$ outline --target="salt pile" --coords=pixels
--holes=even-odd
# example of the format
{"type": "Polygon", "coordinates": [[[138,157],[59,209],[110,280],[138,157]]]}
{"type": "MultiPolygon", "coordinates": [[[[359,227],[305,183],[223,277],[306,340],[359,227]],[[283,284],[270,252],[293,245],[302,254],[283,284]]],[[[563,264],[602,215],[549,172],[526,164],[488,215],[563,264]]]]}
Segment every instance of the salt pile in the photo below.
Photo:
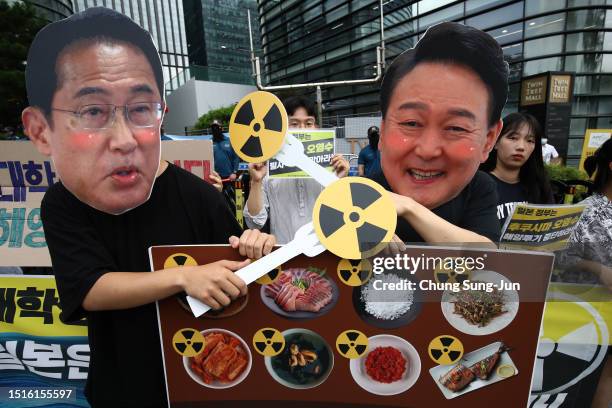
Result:
{"type": "MultiPolygon", "coordinates": [[[[403,280],[396,275],[387,273],[389,274],[380,275],[371,278],[367,285],[361,287],[361,299],[365,304],[365,311],[376,318],[384,320],[393,320],[398,318],[410,310],[413,303],[414,290],[378,290],[374,289],[374,281],[380,281],[386,283],[393,283],[398,284],[403,280]]],[[[381,286],[380,282],[377,286],[381,286]]]]}

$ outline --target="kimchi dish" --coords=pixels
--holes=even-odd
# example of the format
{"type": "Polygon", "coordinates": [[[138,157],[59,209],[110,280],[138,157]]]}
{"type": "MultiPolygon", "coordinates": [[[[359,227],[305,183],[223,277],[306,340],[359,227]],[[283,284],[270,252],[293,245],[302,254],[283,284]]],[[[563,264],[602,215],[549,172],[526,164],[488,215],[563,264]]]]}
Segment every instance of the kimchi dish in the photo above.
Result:
{"type": "Polygon", "coordinates": [[[250,356],[244,348],[242,342],[237,338],[229,334],[222,332],[211,332],[204,336],[205,340],[205,346],[202,352],[194,357],[190,358],[190,367],[202,380],[206,384],[211,384],[215,381],[222,383],[230,383],[240,376],[248,366],[250,356]]]}

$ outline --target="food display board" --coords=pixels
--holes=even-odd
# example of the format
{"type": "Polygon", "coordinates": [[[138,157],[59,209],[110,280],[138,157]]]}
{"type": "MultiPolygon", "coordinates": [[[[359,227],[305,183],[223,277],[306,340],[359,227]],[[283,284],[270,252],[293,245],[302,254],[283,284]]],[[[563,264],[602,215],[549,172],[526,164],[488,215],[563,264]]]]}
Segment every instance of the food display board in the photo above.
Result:
{"type": "MultiPolygon", "coordinates": [[[[494,400],[497,407],[527,407],[546,293],[554,257],[548,253],[409,246],[405,252],[384,258],[356,261],[343,260],[327,252],[313,258],[298,256],[249,286],[248,296],[238,299],[221,311],[210,311],[198,319],[190,312],[182,296],[171,297],[157,302],[169,407],[202,407],[223,401],[223,406],[243,406],[247,403],[265,404],[269,407],[372,407],[472,407],[494,400]],[[473,308],[474,295],[489,303],[488,311],[473,308]],[[447,260],[456,260],[449,268],[447,260]]],[[[164,246],[150,248],[151,267],[155,270],[180,265],[202,265],[222,259],[240,260],[238,252],[226,246],[164,246]]]]}

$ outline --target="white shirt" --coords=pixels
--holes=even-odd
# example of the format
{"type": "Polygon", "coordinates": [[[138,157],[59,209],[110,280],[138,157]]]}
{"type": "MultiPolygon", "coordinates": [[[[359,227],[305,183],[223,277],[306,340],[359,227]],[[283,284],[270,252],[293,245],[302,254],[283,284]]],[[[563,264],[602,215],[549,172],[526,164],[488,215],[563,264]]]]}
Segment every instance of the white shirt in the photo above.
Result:
{"type": "Polygon", "coordinates": [[[251,214],[245,203],[243,213],[246,224],[249,228],[261,229],[270,216],[270,231],[276,238],[278,244],[285,244],[293,240],[294,235],[298,228],[312,220],[312,213],[316,199],[324,187],[314,179],[308,178],[270,178],[266,175],[263,181],[263,204],[259,214],[251,214]]]}
{"type": "Polygon", "coordinates": [[[551,160],[551,159],[559,157],[559,155],[555,147],[547,143],[548,144],[542,145],[542,151],[544,163],[549,164],[551,160]]]}

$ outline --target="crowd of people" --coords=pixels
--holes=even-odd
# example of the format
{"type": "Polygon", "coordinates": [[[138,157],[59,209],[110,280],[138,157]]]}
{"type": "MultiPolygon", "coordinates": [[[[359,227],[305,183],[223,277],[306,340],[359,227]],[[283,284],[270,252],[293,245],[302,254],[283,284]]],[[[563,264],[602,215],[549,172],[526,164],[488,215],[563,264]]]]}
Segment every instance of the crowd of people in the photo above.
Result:
{"type": "MultiPolygon", "coordinates": [[[[156,407],[167,401],[154,301],[184,292],[217,309],[246,293],[246,285],[233,272],[271,251],[276,243],[288,243],[297,229],[310,220],[314,202],[323,187],[310,179],[276,179],[268,177],[266,163],[249,164],[250,192],[243,212],[248,229],[240,228],[218,189],[160,158],[160,129],[164,112],[162,65],[149,34],[127,17],[105,8],[91,8],[45,27],[37,34],[28,54],[26,77],[29,106],[21,115],[27,135],[41,153],[52,157],[60,181],[48,189],[40,208],[62,307],[62,321],[88,318],[91,357],[86,394],[92,406],[156,407]],[[231,245],[245,260],[241,262],[222,260],[206,265],[149,271],[148,247],[167,244],[225,244],[231,245]],[[139,353],[133,353],[133,340],[142,338],[139,353]],[[259,231],[269,221],[271,234],[259,231]]],[[[381,124],[368,130],[368,145],[359,159],[359,175],[373,179],[390,192],[398,217],[394,242],[475,243],[493,248],[499,240],[502,223],[517,202],[551,203],[551,190],[544,170],[542,130],[532,116],[518,113],[500,117],[508,95],[508,67],[499,44],[487,33],[456,23],[443,23],[430,28],[415,47],[398,56],[385,73],[380,92],[381,124]]],[[[585,238],[610,244],[612,227],[611,142],[607,142],[585,165],[595,176],[596,194],[587,200],[589,207],[572,238],[579,241],[585,238]]],[[[215,181],[236,178],[237,160],[219,126],[212,125],[216,170],[215,181]]],[[[284,100],[291,128],[315,128],[317,120],[313,104],[302,96],[284,100]]],[[[595,262],[602,281],[612,282],[610,252],[578,254],[578,262],[595,262]]],[[[348,162],[339,154],[330,162],[338,178],[348,175],[348,162]]]]}

